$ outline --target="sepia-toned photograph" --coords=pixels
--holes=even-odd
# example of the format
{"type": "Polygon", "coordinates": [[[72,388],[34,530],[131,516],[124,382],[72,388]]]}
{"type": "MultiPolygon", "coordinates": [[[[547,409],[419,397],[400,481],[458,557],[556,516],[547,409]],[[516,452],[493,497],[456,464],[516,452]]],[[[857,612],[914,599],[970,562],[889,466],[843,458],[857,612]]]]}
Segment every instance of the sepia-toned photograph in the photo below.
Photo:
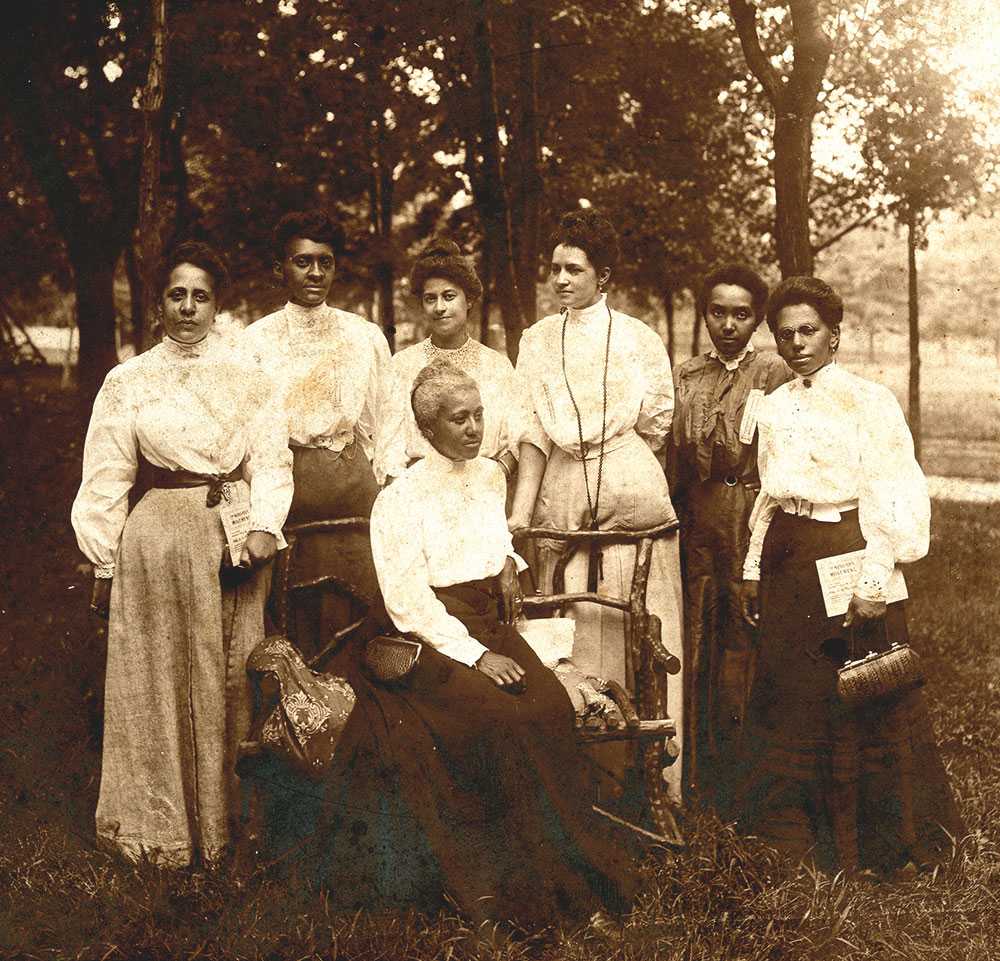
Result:
{"type": "Polygon", "coordinates": [[[37,0],[6,5],[0,36],[0,956],[17,961],[997,961],[1000,950],[1000,468],[1000,0],[37,0]]]}

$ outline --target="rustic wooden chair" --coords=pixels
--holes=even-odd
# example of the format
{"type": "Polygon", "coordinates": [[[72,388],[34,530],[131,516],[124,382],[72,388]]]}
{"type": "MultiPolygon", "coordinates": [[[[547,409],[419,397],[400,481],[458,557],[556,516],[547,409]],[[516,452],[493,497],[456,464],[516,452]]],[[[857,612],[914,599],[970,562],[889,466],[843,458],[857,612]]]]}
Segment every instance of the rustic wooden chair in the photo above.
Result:
{"type": "Polygon", "coordinates": [[[677,536],[678,525],[676,521],[637,531],[601,530],[558,531],[546,528],[531,528],[519,531],[517,537],[562,541],[567,545],[555,566],[552,593],[525,596],[524,612],[562,615],[569,604],[589,603],[621,611],[624,615],[626,690],[616,683],[609,683],[609,693],[621,709],[625,722],[625,727],[577,730],[580,741],[587,744],[627,741],[637,744],[640,754],[645,797],[655,831],[650,832],[596,805],[596,812],[654,841],[679,848],[685,844],[667,793],[662,771],[676,760],[680,752],[675,739],[677,727],[668,710],[666,675],[679,673],[682,662],[663,646],[660,619],[646,608],[646,596],[654,543],[659,539],[677,536]],[[636,547],[635,564],[628,597],[617,597],[589,591],[565,593],[565,569],[578,550],[595,545],[607,546],[633,543],[636,547]]]}
{"type": "MultiPolygon", "coordinates": [[[[594,603],[624,612],[627,691],[618,684],[610,684],[610,694],[621,709],[625,724],[616,728],[578,728],[578,737],[583,745],[625,741],[637,744],[641,756],[643,785],[654,831],[648,830],[595,804],[595,812],[650,841],[680,848],[685,843],[667,796],[662,773],[680,754],[675,741],[676,725],[668,713],[666,675],[678,673],[681,662],[662,645],[659,619],[646,609],[646,594],[654,541],[676,535],[676,522],[638,531],[560,531],[535,527],[519,532],[519,536],[564,541],[568,546],[556,565],[553,594],[528,594],[524,601],[525,614],[561,614],[570,603],[594,603]],[[565,569],[575,550],[590,544],[636,544],[636,559],[629,597],[614,597],[591,592],[567,593],[563,590],[565,569]]],[[[362,604],[370,603],[358,586],[332,574],[304,581],[293,577],[296,544],[301,536],[316,532],[368,530],[368,519],[356,517],[305,523],[285,528],[288,549],[279,553],[275,566],[274,621],[277,633],[289,637],[292,620],[290,613],[297,592],[326,585],[362,604]]],[[[310,668],[321,671],[325,662],[364,622],[363,616],[335,633],[321,649],[305,660],[310,668]]],[[[261,835],[260,806],[256,801],[256,785],[248,788],[248,813],[244,827],[245,845],[254,850],[261,835]]],[[[280,694],[273,678],[260,678],[256,698],[257,712],[268,712],[280,694]]],[[[239,752],[244,760],[260,755],[263,749],[258,742],[244,741],[239,752]]]]}

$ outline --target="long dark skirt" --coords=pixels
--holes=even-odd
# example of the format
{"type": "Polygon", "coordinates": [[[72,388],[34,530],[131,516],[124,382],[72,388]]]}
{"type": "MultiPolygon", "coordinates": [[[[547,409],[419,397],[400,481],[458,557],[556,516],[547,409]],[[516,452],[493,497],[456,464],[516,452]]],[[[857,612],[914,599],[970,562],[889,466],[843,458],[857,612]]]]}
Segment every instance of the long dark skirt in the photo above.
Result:
{"type": "Polygon", "coordinates": [[[473,635],[492,650],[514,658],[526,671],[526,691],[518,695],[503,691],[483,675],[425,646],[417,667],[403,688],[392,689],[370,682],[347,655],[340,662],[359,697],[338,749],[336,767],[327,783],[318,828],[308,848],[316,858],[315,868],[335,900],[348,908],[406,904],[433,911],[451,901],[471,921],[510,921],[528,927],[587,916],[602,905],[618,911],[629,903],[634,887],[634,862],[626,848],[591,811],[592,783],[573,731],[573,709],[563,688],[516,631],[497,622],[495,597],[479,583],[440,590],[439,595],[449,612],[463,621],[473,635]]]}
{"type": "MultiPolygon", "coordinates": [[[[747,770],[742,793],[743,827],[797,858],[813,857],[822,868],[894,870],[909,861],[922,865],[938,861],[951,850],[949,834],[960,839],[966,832],[948,784],[921,691],[853,711],[840,704],[836,694],[836,671],[848,652],[848,630],[842,627],[843,617],[826,617],[814,560],[863,548],[864,542],[854,510],[835,525],[778,512],[771,523],[763,548],[761,592],[761,650],[748,712],[747,770]]],[[[904,605],[891,604],[883,621],[871,622],[857,639],[862,649],[884,650],[889,642],[908,640],[904,605]]]]}
{"type": "MultiPolygon", "coordinates": [[[[340,586],[348,588],[362,603],[352,603],[344,593],[333,588],[316,588],[297,592],[290,608],[290,631],[299,649],[307,657],[316,652],[331,634],[356,618],[377,595],[377,580],[372,559],[368,531],[341,531],[330,533],[310,533],[300,537],[290,572],[290,583],[304,583],[319,577],[332,575],[340,586]]],[[[294,495],[288,517],[288,524],[353,517],[369,517],[378,489],[372,469],[359,444],[355,442],[338,454],[321,448],[293,448],[294,495]]]]}
{"type": "Polygon", "coordinates": [[[741,617],[739,601],[743,562],[749,541],[748,521],[756,492],[740,483],[732,487],[719,480],[695,484],[688,493],[681,542],[681,553],[685,592],[685,656],[688,708],[686,712],[685,765],[687,784],[726,814],[731,810],[732,774],[741,751],[745,716],[757,652],[756,635],[741,617]]]}

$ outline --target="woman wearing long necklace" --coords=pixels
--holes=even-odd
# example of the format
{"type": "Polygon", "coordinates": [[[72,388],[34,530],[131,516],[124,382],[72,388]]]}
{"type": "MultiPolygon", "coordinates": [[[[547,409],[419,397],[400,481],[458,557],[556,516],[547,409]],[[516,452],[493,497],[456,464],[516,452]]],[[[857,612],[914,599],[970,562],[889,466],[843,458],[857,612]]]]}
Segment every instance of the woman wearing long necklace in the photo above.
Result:
{"type": "MultiPolygon", "coordinates": [[[[591,209],[566,213],[552,237],[552,281],[561,305],[560,313],[544,318],[524,333],[517,367],[529,394],[529,411],[520,452],[519,476],[511,514],[511,530],[531,525],[564,529],[643,530],[675,519],[664,472],[657,458],[672,424],[673,388],[669,358],[658,334],[641,321],[609,307],[604,292],[619,256],[617,234],[608,220],[591,209]]],[[[573,660],[586,673],[625,683],[623,615],[607,608],[580,603],[570,610],[577,623],[573,660]]],[[[664,645],[679,657],[682,650],[681,587],[677,538],[673,536],[655,542],[646,605],[661,620],[664,645]]],[[[617,545],[576,555],[566,567],[566,591],[597,590],[627,597],[634,568],[635,547],[617,545]]],[[[551,591],[554,568],[563,546],[556,541],[539,544],[539,579],[542,589],[551,591]]],[[[682,673],[669,678],[670,713],[682,728],[682,673]]],[[[671,797],[679,804],[681,793],[680,764],[673,765],[669,777],[671,797]]]]}
{"type": "Polygon", "coordinates": [[[482,283],[454,241],[439,239],[432,241],[414,263],[409,280],[412,292],[419,300],[430,329],[429,337],[395,354],[389,366],[388,383],[380,401],[375,450],[375,474],[381,483],[401,475],[407,466],[427,455],[431,447],[415,421],[410,401],[413,382],[420,370],[433,361],[444,360],[477,380],[484,407],[481,455],[498,461],[509,483],[517,463],[519,402],[514,369],[506,356],[472,339],[468,333],[468,311],[482,294],[482,283]]]}

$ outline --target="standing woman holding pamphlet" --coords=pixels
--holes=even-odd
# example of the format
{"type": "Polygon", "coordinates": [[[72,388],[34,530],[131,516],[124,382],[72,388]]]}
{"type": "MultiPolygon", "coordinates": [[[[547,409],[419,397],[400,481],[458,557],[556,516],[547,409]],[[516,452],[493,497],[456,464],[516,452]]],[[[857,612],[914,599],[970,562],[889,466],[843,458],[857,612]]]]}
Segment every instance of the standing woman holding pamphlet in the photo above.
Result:
{"type": "MultiPolygon", "coordinates": [[[[760,629],[761,649],[748,714],[745,769],[739,781],[743,827],[797,858],[812,858],[822,869],[873,870],[888,877],[939,861],[965,831],[938,754],[926,709],[912,672],[902,686],[887,685],[863,699],[852,697],[843,665],[875,651],[912,666],[898,564],[920,560],[928,551],[930,504],[925,479],[914,457],[912,439],[898,404],[888,389],[851,374],[835,363],[843,311],[842,299],[823,280],[794,276],[778,285],[767,304],[766,318],[781,355],[797,377],[767,397],[760,408],[758,463],[762,487],[751,517],[751,541],[745,562],[742,601],[745,617],[760,629]]],[[[870,680],[880,668],[871,660],[860,668],[870,680]]]]}
{"type": "Polygon", "coordinates": [[[97,838],[135,860],[147,859],[171,867],[217,862],[231,839],[239,801],[234,765],[237,747],[250,722],[251,693],[245,667],[249,653],[264,636],[264,604],[268,586],[267,565],[283,542],[281,532],[292,497],[292,466],[285,421],[274,401],[272,382],[247,353],[215,327],[217,298],[228,277],[220,257],[203,243],[181,243],[165,259],[158,273],[159,311],[165,334],[161,343],[111,370],[96,398],[84,449],[82,482],[72,509],[72,522],[80,548],[94,566],[93,611],[109,618],[102,768],[96,819],[97,838]],[[129,513],[129,497],[138,485],[148,488],[129,513]],[[241,515],[243,537],[227,537],[241,515]]]}

